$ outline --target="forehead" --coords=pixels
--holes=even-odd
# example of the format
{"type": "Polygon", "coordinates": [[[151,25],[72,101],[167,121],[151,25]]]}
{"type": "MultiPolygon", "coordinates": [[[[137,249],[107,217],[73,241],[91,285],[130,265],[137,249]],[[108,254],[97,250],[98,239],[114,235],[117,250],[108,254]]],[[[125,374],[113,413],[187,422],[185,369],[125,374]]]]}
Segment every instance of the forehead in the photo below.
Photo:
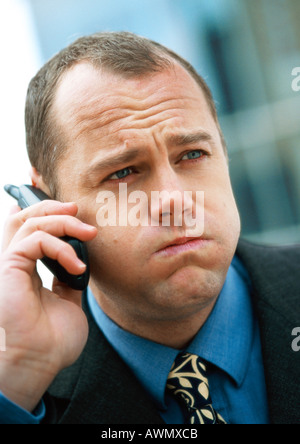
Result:
{"type": "Polygon", "coordinates": [[[67,72],[62,78],[58,87],[53,105],[54,113],[58,122],[62,124],[63,128],[72,130],[73,136],[78,137],[94,126],[98,128],[104,128],[115,122],[119,122],[129,118],[150,118],[156,114],[169,110],[192,109],[198,108],[210,114],[204,95],[200,87],[184,68],[175,62],[173,67],[168,70],[135,78],[126,78],[98,69],[87,63],[80,63],[67,72]]]}
{"type": "Polygon", "coordinates": [[[55,104],[61,104],[64,102],[70,102],[79,104],[84,100],[88,100],[97,93],[109,95],[111,91],[121,92],[125,89],[130,90],[133,96],[137,98],[146,98],[153,92],[153,88],[162,92],[167,92],[171,86],[179,91],[182,86],[186,89],[193,90],[199,93],[202,91],[196,82],[184,68],[175,61],[171,68],[155,73],[151,73],[140,76],[129,76],[113,73],[107,70],[95,67],[91,64],[87,62],[82,62],[75,65],[64,73],[61,78],[56,93],[55,104]]]}

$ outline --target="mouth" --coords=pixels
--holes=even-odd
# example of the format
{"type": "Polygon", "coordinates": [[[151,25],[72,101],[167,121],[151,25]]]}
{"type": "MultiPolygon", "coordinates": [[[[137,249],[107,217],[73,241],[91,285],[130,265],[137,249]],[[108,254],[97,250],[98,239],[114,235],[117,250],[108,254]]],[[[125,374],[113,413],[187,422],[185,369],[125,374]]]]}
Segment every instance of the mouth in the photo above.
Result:
{"type": "Polygon", "coordinates": [[[162,245],[158,251],[156,251],[155,255],[164,256],[170,256],[201,248],[202,248],[208,244],[209,240],[200,237],[194,238],[188,237],[182,237],[162,245]]]}

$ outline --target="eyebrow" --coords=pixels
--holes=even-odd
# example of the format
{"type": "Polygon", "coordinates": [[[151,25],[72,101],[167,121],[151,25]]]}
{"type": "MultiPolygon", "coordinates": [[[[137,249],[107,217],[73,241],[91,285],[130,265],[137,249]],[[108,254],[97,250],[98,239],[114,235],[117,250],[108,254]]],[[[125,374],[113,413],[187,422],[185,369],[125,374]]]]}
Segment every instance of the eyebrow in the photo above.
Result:
{"type": "Polygon", "coordinates": [[[198,131],[188,134],[174,134],[167,137],[167,142],[169,145],[182,146],[198,143],[203,142],[209,142],[213,140],[212,136],[207,132],[205,131],[198,131]]]}
{"type": "Polygon", "coordinates": [[[107,171],[109,169],[118,168],[121,164],[125,164],[131,162],[137,158],[141,154],[141,150],[136,148],[129,149],[129,148],[119,154],[102,159],[97,162],[89,168],[89,174],[93,175],[93,174],[107,171]]]}
{"type": "MultiPolygon", "coordinates": [[[[126,150],[118,154],[112,155],[98,161],[93,165],[89,168],[89,176],[93,176],[95,174],[100,174],[105,172],[108,170],[112,170],[119,167],[120,165],[129,163],[133,161],[138,157],[141,156],[141,148],[127,148],[126,150]]],[[[166,140],[167,146],[184,146],[202,142],[209,142],[213,140],[212,136],[208,133],[204,131],[199,131],[188,134],[174,134],[167,136],[166,140]]]]}

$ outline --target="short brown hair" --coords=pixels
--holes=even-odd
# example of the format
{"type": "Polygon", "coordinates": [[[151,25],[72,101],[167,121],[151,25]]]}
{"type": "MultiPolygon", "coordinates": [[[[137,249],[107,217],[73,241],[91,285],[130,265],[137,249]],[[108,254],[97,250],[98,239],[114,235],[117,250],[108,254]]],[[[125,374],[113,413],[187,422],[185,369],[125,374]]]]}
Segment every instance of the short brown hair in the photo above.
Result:
{"type": "MultiPolygon", "coordinates": [[[[50,189],[52,194],[55,195],[55,164],[64,151],[61,142],[51,111],[57,88],[62,75],[75,64],[86,61],[98,68],[102,68],[113,73],[121,75],[126,78],[139,76],[162,71],[172,66],[172,61],[179,62],[196,81],[203,91],[212,114],[219,128],[217,113],[214,101],[210,90],[205,81],[188,62],[174,52],[158,43],[128,32],[103,32],[80,38],[60,52],[47,62],[30,82],[27,94],[25,113],[26,136],[27,148],[30,162],[39,172],[50,189]]],[[[225,145],[221,130],[220,131],[222,140],[225,145]]]]}

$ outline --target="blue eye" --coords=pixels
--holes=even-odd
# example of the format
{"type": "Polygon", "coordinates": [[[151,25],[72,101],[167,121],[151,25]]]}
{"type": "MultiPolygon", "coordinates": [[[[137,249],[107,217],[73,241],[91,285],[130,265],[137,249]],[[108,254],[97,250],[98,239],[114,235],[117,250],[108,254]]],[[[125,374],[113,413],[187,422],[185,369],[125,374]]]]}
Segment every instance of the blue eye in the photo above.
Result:
{"type": "Polygon", "coordinates": [[[118,171],[112,175],[110,177],[111,180],[123,179],[125,178],[132,173],[132,169],[128,167],[118,171]],[[116,176],[115,178],[113,177],[116,176]]]}
{"type": "Polygon", "coordinates": [[[203,152],[200,150],[196,150],[192,151],[188,153],[183,156],[182,160],[192,160],[200,158],[203,156],[203,152]],[[185,159],[186,158],[188,159],[185,159]]]}

